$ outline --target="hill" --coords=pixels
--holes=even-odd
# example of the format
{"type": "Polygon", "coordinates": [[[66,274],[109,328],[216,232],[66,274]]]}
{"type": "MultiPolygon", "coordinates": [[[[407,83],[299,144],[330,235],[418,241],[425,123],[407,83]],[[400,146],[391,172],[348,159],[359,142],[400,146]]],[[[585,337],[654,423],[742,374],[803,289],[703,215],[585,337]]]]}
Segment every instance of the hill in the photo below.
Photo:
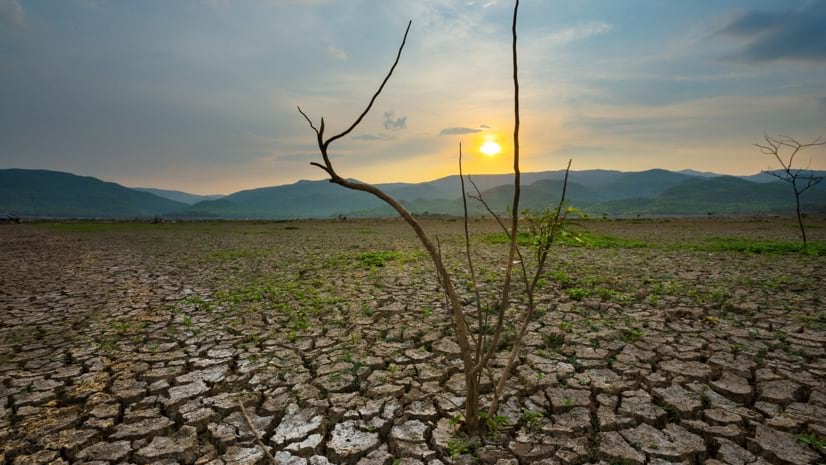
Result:
{"type": "Polygon", "coordinates": [[[189,205],[191,205],[201,201],[210,200],[215,200],[224,197],[223,195],[203,195],[193,194],[181,191],[141,187],[133,187],[132,189],[153,194],[160,197],[189,205]]]}
{"type": "MultiPolygon", "coordinates": [[[[293,184],[248,190],[229,195],[217,201],[200,202],[176,214],[186,217],[203,218],[292,218],[348,216],[385,216],[394,214],[384,203],[366,193],[348,190],[327,181],[313,181],[303,180],[293,184]]],[[[654,170],[637,173],[601,170],[584,170],[570,173],[569,199],[590,204],[625,196],[649,197],[674,184],[693,177],[661,170],[654,170]]],[[[414,212],[457,215],[462,213],[460,182],[457,174],[422,183],[389,183],[376,185],[400,201],[414,212]]],[[[557,201],[565,171],[560,170],[522,174],[524,208],[539,208],[557,201]]],[[[509,174],[471,175],[489,205],[499,211],[504,211],[510,203],[513,176],[509,174]]],[[[469,206],[472,214],[484,214],[486,209],[472,200],[469,206]]],[[[466,182],[466,190],[473,193],[473,186],[466,182]]]]}
{"type": "MultiPolygon", "coordinates": [[[[339,215],[361,217],[392,216],[396,214],[381,201],[366,193],[346,189],[326,181],[303,180],[292,184],[246,190],[217,198],[206,198],[178,191],[166,191],[147,188],[134,189],[88,177],[44,170],[0,170],[0,210],[26,217],[109,217],[116,218],[164,216],[172,218],[207,219],[265,219],[330,218],[339,215]],[[186,202],[175,201],[146,191],[178,197],[186,202]]],[[[706,215],[711,214],[791,214],[793,206],[793,197],[788,184],[765,175],[746,177],[722,176],[685,170],[681,173],[655,169],[638,172],[599,170],[574,171],[570,173],[567,198],[570,204],[589,214],[616,216],[706,215]]],[[[460,215],[462,210],[459,176],[450,176],[422,183],[388,183],[377,186],[397,198],[413,213],[460,215]]],[[[521,207],[534,210],[555,206],[561,192],[564,172],[560,171],[523,173],[521,207]]],[[[512,203],[512,174],[472,175],[487,204],[497,212],[505,212],[512,203]]],[[[810,213],[826,212],[826,190],[812,189],[802,197],[804,209],[810,213]]],[[[473,215],[487,214],[485,207],[475,200],[468,200],[469,213],[473,215]]],[[[466,190],[474,192],[473,185],[466,183],[466,190]]]]}
{"type": "MultiPolygon", "coordinates": [[[[752,175],[746,176],[740,176],[740,178],[750,181],[764,183],[770,183],[777,182],[778,178],[766,172],[763,172],[752,175]]],[[[800,175],[801,177],[812,176],[826,178],[826,171],[820,170],[802,170],[800,175]]],[[[818,190],[826,191],[826,181],[823,181],[812,188],[818,190]]],[[[783,172],[779,170],[772,170],[772,172],[781,173],[783,172]]]]}
{"type": "MultiPolygon", "coordinates": [[[[781,181],[759,183],[732,176],[720,176],[712,178],[704,177],[691,179],[668,188],[655,197],[618,200],[589,206],[585,209],[593,213],[624,216],[637,215],[702,215],[714,214],[733,215],[756,214],[791,214],[795,205],[789,185],[781,181]]],[[[804,210],[813,213],[826,213],[826,192],[813,190],[801,197],[804,210]]]]}
{"type": "Polygon", "coordinates": [[[0,169],[0,210],[27,217],[129,218],[134,217],[149,217],[166,214],[184,208],[185,204],[164,198],[145,192],[130,189],[115,183],[107,182],[91,177],[85,177],[62,172],[40,170],[0,169]]]}

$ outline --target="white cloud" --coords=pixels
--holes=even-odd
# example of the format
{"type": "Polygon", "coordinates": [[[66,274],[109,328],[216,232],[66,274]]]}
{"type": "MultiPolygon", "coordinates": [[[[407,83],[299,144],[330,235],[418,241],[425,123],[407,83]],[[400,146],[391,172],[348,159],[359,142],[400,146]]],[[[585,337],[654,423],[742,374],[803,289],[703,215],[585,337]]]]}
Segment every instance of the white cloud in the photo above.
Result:
{"type": "Polygon", "coordinates": [[[585,40],[594,36],[602,34],[610,30],[611,26],[605,22],[595,21],[591,21],[547,35],[542,41],[545,46],[559,46],[578,41],[585,40]]]}
{"type": "Polygon", "coordinates": [[[328,54],[337,59],[343,61],[347,61],[349,58],[348,54],[344,50],[337,48],[333,46],[329,46],[327,49],[328,54]]]}
{"type": "Polygon", "coordinates": [[[473,1],[468,1],[465,5],[468,7],[476,7],[477,5],[484,9],[488,8],[495,5],[497,2],[497,0],[489,0],[479,5],[479,2],[473,1]]]}
{"type": "Polygon", "coordinates": [[[0,22],[8,27],[26,29],[25,13],[18,0],[0,0],[0,22]]]}

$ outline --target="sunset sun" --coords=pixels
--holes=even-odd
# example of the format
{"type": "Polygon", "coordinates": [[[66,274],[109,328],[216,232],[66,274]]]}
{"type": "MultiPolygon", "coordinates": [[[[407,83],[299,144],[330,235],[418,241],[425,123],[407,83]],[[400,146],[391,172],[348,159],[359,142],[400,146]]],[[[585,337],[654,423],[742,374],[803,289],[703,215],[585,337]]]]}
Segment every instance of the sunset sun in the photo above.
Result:
{"type": "Polygon", "coordinates": [[[490,157],[497,155],[501,152],[501,146],[497,143],[493,141],[487,141],[480,147],[480,151],[484,154],[490,157]]]}

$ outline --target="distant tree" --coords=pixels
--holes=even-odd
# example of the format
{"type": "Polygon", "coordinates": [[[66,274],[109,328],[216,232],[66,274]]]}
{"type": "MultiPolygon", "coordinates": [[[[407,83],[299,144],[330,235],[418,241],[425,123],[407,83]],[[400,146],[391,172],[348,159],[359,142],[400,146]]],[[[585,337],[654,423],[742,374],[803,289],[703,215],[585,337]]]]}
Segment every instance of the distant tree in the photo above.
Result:
{"type": "Polygon", "coordinates": [[[800,198],[803,193],[823,180],[823,176],[817,176],[807,168],[794,168],[795,157],[802,151],[812,147],[825,145],[826,141],[821,141],[819,137],[810,142],[805,144],[787,136],[774,136],[764,135],[765,144],[754,144],[763,154],[774,156],[781,166],[780,170],[767,170],[763,172],[791,184],[795,198],[795,207],[796,215],[804,248],[807,246],[807,239],[800,202],[800,198]]]}
{"type": "Polygon", "coordinates": [[[516,24],[519,1],[516,0],[513,13],[512,35],[514,102],[514,150],[513,154],[514,190],[510,219],[503,219],[485,203],[477,188],[475,196],[465,192],[461,146],[459,146],[459,171],[463,198],[466,256],[475,298],[469,304],[463,304],[453,278],[445,265],[439,240],[427,234],[417,219],[397,200],[377,187],[338,174],[328,153],[331,143],[348,135],[366,116],[391,76],[398,63],[410,29],[409,23],[392,66],[367,106],[348,128],[331,136],[325,136],[326,122],[322,117],[317,126],[303,110],[298,109],[314,132],[322,161],[310,163],[322,170],[329,176],[329,181],[343,187],[372,194],[392,207],[414,231],[434,264],[436,274],[445,296],[455,336],[462,357],[465,385],[464,428],[471,435],[482,434],[480,421],[483,416],[487,419],[496,418],[497,408],[520,352],[523,339],[536,312],[535,292],[542,283],[541,276],[554,238],[564,224],[567,210],[563,208],[567,183],[567,169],[560,204],[535,215],[525,214],[527,233],[532,238],[533,256],[523,256],[516,238],[520,236],[519,222],[520,178],[519,151],[519,86],[517,74],[516,24]],[[468,229],[467,196],[481,201],[503,230],[508,240],[509,248],[506,260],[502,266],[502,284],[489,306],[482,301],[473,264],[468,229]],[[514,281],[524,285],[527,304],[524,310],[518,311],[511,305],[511,293],[514,281]],[[490,401],[484,411],[480,403],[480,387],[483,375],[489,376],[493,389],[490,401]],[[504,366],[491,367],[490,363],[506,338],[510,344],[504,366]],[[513,328],[513,333],[506,337],[506,325],[513,328]],[[527,258],[532,258],[533,269],[528,269],[527,258]]]}

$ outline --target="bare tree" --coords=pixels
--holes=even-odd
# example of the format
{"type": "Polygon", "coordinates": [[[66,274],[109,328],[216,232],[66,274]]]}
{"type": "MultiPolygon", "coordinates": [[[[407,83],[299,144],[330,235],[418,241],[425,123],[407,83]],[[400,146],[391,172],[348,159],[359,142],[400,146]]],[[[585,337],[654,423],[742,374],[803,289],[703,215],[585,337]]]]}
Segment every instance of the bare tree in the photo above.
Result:
{"type": "Polygon", "coordinates": [[[764,136],[765,144],[753,144],[765,154],[774,156],[781,166],[781,170],[767,170],[763,172],[784,181],[790,183],[794,192],[796,215],[804,247],[807,247],[807,238],[803,220],[803,215],[801,211],[800,198],[803,193],[823,180],[823,176],[816,176],[810,169],[799,169],[793,168],[794,161],[799,152],[812,147],[825,145],[826,141],[821,141],[819,137],[808,143],[801,143],[790,137],[784,136],[772,137],[766,134],[764,136]],[[788,154],[784,160],[784,152],[788,154]]]}
{"type": "Polygon", "coordinates": [[[520,169],[519,160],[519,89],[517,59],[517,16],[519,4],[516,0],[513,11],[512,38],[514,101],[513,163],[514,187],[510,224],[488,207],[478,190],[475,196],[464,193],[464,175],[462,171],[461,144],[459,148],[459,167],[464,208],[465,250],[476,303],[468,309],[462,304],[451,276],[443,260],[440,244],[426,233],[414,216],[398,201],[375,186],[343,177],[335,169],[329,155],[330,144],[352,132],[368,113],[392,75],[398,63],[412,23],[408,23],[403,39],[391,68],[363,111],[348,128],[329,137],[325,137],[326,124],[322,117],[317,127],[301,107],[297,108],[315,134],[323,163],[310,163],[326,172],[331,182],[346,188],[370,193],[392,207],[412,228],[433,262],[437,277],[443,289],[463,364],[466,398],[464,409],[464,424],[466,432],[472,435],[480,434],[480,385],[483,374],[487,374],[494,385],[491,402],[486,411],[489,416],[495,414],[521,347],[523,339],[535,310],[534,299],[553,239],[564,221],[566,212],[563,208],[565,191],[557,208],[532,217],[531,230],[535,237],[535,254],[532,274],[517,242],[519,232],[520,169]],[[499,223],[509,239],[508,255],[498,295],[493,303],[487,306],[482,300],[476,281],[467,220],[467,195],[480,200],[499,223]],[[489,365],[490,360],[497,352],[511,308],[511,294],[514,268],[518,264],[527,299],[527,308],[519,317],[521,321],[505,367],[499,371],[497,381],[489,365]],[[495,320],[492,333],[486,330],[490,313],[487,309],[495,309],[495,320]]]}

